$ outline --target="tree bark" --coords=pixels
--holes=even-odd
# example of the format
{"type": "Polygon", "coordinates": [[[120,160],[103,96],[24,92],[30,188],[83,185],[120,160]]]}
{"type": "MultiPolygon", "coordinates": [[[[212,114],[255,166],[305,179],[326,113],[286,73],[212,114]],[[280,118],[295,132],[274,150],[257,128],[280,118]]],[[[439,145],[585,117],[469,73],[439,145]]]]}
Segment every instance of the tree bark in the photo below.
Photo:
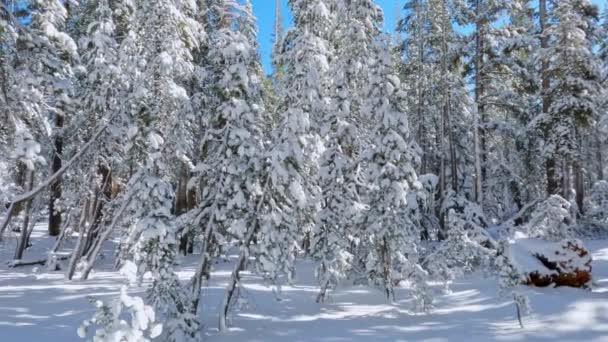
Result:
{"type": "Polygon", "coordinates": [[[604,170],[602,142],[600,138],[601,134],[598,127],[597,129],[596,127],[596,142],[597,146],[596,150],[597,168],[597,174],[598,180],[603,180],[604,178],[604,170]]]}
{"type": "MultiPolygon", "coordinates": [[[[17,260],[22,260],[24,252],[27,246],[28,239],[29,235],[29,229],[31,217],[32,208],[32,204],[33,200],[31,199],[26,202],[25,207],[25,217],[21,229],[19,243],[15,252],[14,259],[17,260]]],[[[33,188],[34,176],[34,171],[28,171],[27,180],[27,189],[28,191],[33,188]]]]}
{"type": "MultiPolygon", "coordinates": [[[[207,223],[203,236],[201,255],[201,259],[198,265],[194,275],[192,279],[192,305],[193,313],[196,314],[200,298],[202,282],[205,272],[208,268],[209,259],[210,259],[209,253],[212,237],[214,230],[214,219],[212,216],[207,223]]],[[[212,212],[215,212],[216,208],[214,203],[212,212]]]]}
{"type": "MultiPolygon", "coordinates": [[[[476,19],[476,32],[475,36],[476,42],[476,51],[474,60],[475,70],[474,81],[475,79],[475,89],[474,94],[477,107],[475,113],[474,119],[475,159],[476,181],[475,202],[479,204],[483,204],[483,186],[486,172],[485,161],[486,139],[483,127],[485,116],[485,108],[482,98],[484,94],[483,70],[484,64],[483,60],[484,48],[484,42],[483,38],[486,22],[483,18],[476,19]]],[[[483,0],[476,0],[476,10],[480,14],[483,0]]]]}
{"type": "MultiPolygon", "coordinates": [[[[551,154],[545,158],[545,174],[547,183],[546,187],[547,195],[549,196],[558,193],[560,189],[559,182],[556,172],[556,159],[552,151],[551,154]]],[[[549,114],[550,102],[549,95],[550,81],[548,73],[548,62],[547,58],[543,56],[541,60],[541,85],[542,111],[543,115],[548,116],[549,114]]],[[[548,47],[548,43],[547,26],[546,22],[547,18],[547,13],[546,0],[539,0],[539,13],[541,50],[545,51],[548,47]]],[[[549,140],[551,132],[551,127],[545,127],[544,130],[545,141],[549,140]]]]}
{"type": "MultiPolygon", "coordinates": [[[[55,181],[51,183],[50,187],[49,206],[49,216],[48,231],[50,236],[58,236],[61,231],[61,223],[62,217],[60,212],[54,209],[56,200],[60,199],[62,194],[61,183],[61,177],[57,177],[55,181]]],[[[52,159],[52,174],[56,173],[61,169],[62,165],[63,137],[63,133],[60,131],[63,129],[64,121],[63,115],[60,114],[56,114],[55,123],[56,135],[54,139],[54,149],[52,159]]]]}

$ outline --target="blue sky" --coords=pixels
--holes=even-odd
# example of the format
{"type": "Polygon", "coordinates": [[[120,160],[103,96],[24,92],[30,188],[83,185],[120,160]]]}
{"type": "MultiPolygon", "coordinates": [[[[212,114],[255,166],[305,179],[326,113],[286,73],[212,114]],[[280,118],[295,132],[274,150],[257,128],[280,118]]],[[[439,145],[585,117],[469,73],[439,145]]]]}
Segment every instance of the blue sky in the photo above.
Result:
{"type": "MultiPolygon", "coordinates": [[[[254,13],[257,18],[259,32],[258,33],[258,38],[260,46],[260,51],[264,68],[267,73],[271,72],[270,55],[272,47],[271,41],[274,22],[275,4],[275,0],[250,0],[252,4],[254,13]]],[[[376,3],[383,7],[385,15],[385,23],[384,28],[388,31],[393,31],[395,24],[395,16],[396,0],[376,0],[376,3]]],[[[281,0],[284,27],[289,27],[291,20],[290,14],[287,5],[287,0],[281,0]]],[[[404,3],[406,0],[399,0],[400,3],[404,3]]]]}
{"type": "MultiPolygon", "coordinates": [[[[254,13],[257,18],[259,31],[258,36],[260,47],[260,51],[264,68],[267,73],[271,72],[270,55],[272,47],[271,41],[274,22],[275,4],[275,0],[251,0],[254,13]]],[[[376,3],[380,5],[384,11],[385,17],[384,30],[391,32],[395,29],[395,24],[397,1],[400,9],[405,0],[376,0],[376,3]]],[[[287,0],[281,0],[284,27],[289,27],[291,19],[287,5],[287,0]]],[[[592,0],[603,9],[606,4],[607,0],[592,0]]]]}

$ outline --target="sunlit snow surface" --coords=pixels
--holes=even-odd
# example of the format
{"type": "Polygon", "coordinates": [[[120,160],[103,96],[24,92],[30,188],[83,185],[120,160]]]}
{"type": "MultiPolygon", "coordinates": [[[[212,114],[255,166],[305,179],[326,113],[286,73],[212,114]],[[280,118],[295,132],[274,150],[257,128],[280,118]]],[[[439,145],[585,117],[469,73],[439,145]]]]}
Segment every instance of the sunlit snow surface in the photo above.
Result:
{"type": "MultiPolygon", "coordinates": [[[[307,261],[299,262],[296,286],[284,286],[279,295],[257,277],[248,274],[244,275],[245,299],[233,314],[229,332],[219,333],[217,329],[217,309],[231,270],[230,261],[217,263],[212,283],[204,290],[204,300],[201,304],[205,341],[476,341],[608,341],[608,240],[583,241],[593,254],[594,290],[590,291],[567,288],[526,288],[534,313],[524,318],[525,329],[520,329],[515,318],[515,307],[506,298],[498,298],[495,279],[476,276],[457,281],[452,286],[452,293],[437,295],[434,309],[428,314],[415,314],[408,311],[407,289],[398,289],[396,304],[388,303],[379,291],[362,287],[343,288],[333,293],[325,304],[314,303],[317,292],[313,276],[313,264],[307,261]]],[[[65,282],[62,272],[48,272],[42,267],[23,267],[10,270],[6,264],[0,265],[0,341],[5,342],[52,342],[79,341],[76,331],[82,321],[91,317],[95,309],[89,302],[89,298],[116,297],[119,293],[123,277],[111,270],[111,253],[108,249],[99,269],[85,282],[65,282]]],[[[40,259],[53,240],[44,237],[43,231],[37,230],[32,237],[34,244],[26,253],[26,260],[40,259]]],[[[0,245],[0,260],[10,260],[17,240],[12,237],[0,245]]],[[[186,258],[179,274],[185,281],[191,276],[197,256],[186,258]]]]}

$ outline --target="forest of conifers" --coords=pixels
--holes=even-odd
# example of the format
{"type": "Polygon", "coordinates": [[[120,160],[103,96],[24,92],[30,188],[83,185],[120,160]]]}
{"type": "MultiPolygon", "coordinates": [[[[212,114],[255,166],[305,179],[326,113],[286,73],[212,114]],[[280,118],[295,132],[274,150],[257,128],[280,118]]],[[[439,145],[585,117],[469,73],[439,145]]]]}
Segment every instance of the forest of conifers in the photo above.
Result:
{"type": "Polygon", "coordinates": [[[516,302],[518,317],[526,311],[527,300],[517,289],[523,278],[505,250],[515,231],[535,239],[551,241],[608,234],[608,18],[592,0],[407,0],[399,7],[396,31],[383,32],[383,10],[371,0],[288,0],[293,23],[285,29],[277,0],[270,75],[263,70],[257,35],[257,23],[249,0],[1,0],[0,5],[0,238],[3,248],[14,248],[11,268],[39,264],[54,272],[65,272],[66,282],[88,279],[104,254],[130,283],[148,288],[144,296],[131,298],[125,286],[118,302],[144,321],[126,327],[114,321],[120,312],[100,303],[97,314],[78,331],[84,336],[95,326],[98,341],[141,341],[133,336],[173,341],[201,340],[201,322],[201,297],[218,261],[233,255],[232,271],[219,309],[219,330],[227,329],[230,312],[239,299],[242,272],[255,273],[272,286],[295,282],[298,259],[314,262],[320,304],[344,283],[366,285],[394,299],[396,288],[406,283],[416,308],[426,311],[433,301],[432,281],[448,281],[476,269],[493,269],[503,290],[516,302]],[[54,242],[41,260],[28,254],[34,228],[42,224],[54,242]],[[181,259],[195,256],[195,272],[189,281],[177,277],[181,259]]]}

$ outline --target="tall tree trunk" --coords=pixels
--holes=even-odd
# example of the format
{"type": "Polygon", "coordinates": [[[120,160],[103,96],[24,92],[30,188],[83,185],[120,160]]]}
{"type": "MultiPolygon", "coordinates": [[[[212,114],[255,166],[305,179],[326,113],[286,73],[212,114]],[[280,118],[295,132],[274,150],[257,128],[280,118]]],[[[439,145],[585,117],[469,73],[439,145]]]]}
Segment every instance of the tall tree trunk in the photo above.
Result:
{"type": "Polygon", "coordinates": [[[423,152],[421,163],[421,168],[420,173],[423,174],[427,173],[428,167],[428,150],[426,132],[426,126],[423,107],[424,92],[423,69],[422,71],[424,60],[424,45],[422,34],[422,1],[417,1],[417,14],[418,25],[417,38],[418,52],[416,57],[417,61],[416,80],[416,109],[418,121],[418,141],[423,152]]]}
{"type": "MultiPolygon", "coordinates": [[[[559,183],[556,171],[556,161],[553,153],[545,158],[545,172],[547,184],[546,189],[548,195],[558,194],[559,190],[559,183]]],[[[548,61],[546,57],[543,57],[541,61],[541,86],[542,108],[542,113],[548,116],[550,104],[549,93],[550,81],[548,71],[548,61]]],[[[539,0],[539,13],[541,49],[544,51],[548,48],[547,17],[547,11],[546,0],[539,0]]],[[[545,127],[544,130],[545,140],[550,139],[551,127],[545,127]]]]}
{"type": "Polygon", "coordinates": [[[604,178],[604,174],[603,153],[603,146],[601,139],[600,140],[601,134],[598,127],[597,129],[596,127],[596,135],[595,133],[597,147],[596,148],[597,170],[597,174],[598,180],[603,180],[604,178]]]}
{"type": "Polygon", "coordinates": [[[571,198],[571,188],[572,190],[571,177],[572,174],[571,169],[571,163],[569,159],[570,158],[564,158],[562,161],[562,197],[569,199],[571,198]]]}
{"type": "Polygon", "coordinates": [[[479,204],[483,203],[483,189],[482,174],[481,159],[480,155],[481,153],[480,149],[479,134],[479,114],[476,110],[474,113],[474,144],[475,166],[475,202],[479,204]]]}
{"type": "MultiPolygon", "coordinates": [[[[49,218],[48,231],[50,236],[58,236],[61,231],[61,213],[55,210],[55,201],[61,198],[61,178],[59,177],[50,185],[49,210],[49,218]]],[[[55,123],[56,135],[54,139],[54,149],[52,159],[52,174],[58,173],[62,166],[63,134],[61,131],[63,128],[63,115],[58,113],[56,114],[55,123]]]]}
{"type": "MultiPolygon", "coordinates": [[[[484,41],[483,37],[487,23],[483,18],[476,19],[476,32],[475,36],[476,46],[476,51],[474,60],[475,68],[475,76],[474,74],[475,88],[474,94],[475,98],[476,108],[474,119],[475,159],[476,180],[475,199],[476,203],[483,204],[483,191],[484,177],[486,172],[485,161],[486,140],[483,125],[485,121],[485,107],[483,103],[484,88],[483,71],[484,63],[483,59],[484,49],[484,41]]],[[[476,0],[476,10],[480,14],[483,0],[476,0]]]]}
{"type": "MultiPolygon", "coordinates": [[[[182,215],[188,211],[188,205],[189,195],[187,186],[189,178],[189,171],[187,166],[183,162],[180,168],[180,172],[176,192],[174,206],[174,211],[176,216],[182,215]]],[[[184,255],[188,254],[189,239],[190,235],[189,233],[184,233],[180,238],[179,248],[180,252],[184,255]]]]}
{"type": "Polygon", "coordinates": [[[576,193],[575,199],[577,204],[578,209],[578,213],[582,215],[584,214],[584,200],[585,196],[584,177],[583,169],[581,165],[580,161],[576,161],[573,165],[574,182],[574,186],[576,193]]]}
{"type": "MultiPolygon", "coordinates": [[[[446,189],[447,168],[446,163],[447,152],[446,147],[446,134],[449,129],[449,109],[450,111],[449,94],[450,90],[448,84],[448,77],[449,72],[447,63],[448,55],[448,48],[446,35],[448,31],[449,20],[447,18],[445,6],[445,2],[442,2],[441,6],[442,26],[441,59],[442,79],[441,77],[442,85],[441,89],[442,95],[442,109],[441,140],[441,150],[440,191],[440,196],[444,196],[446,189]]],[[[452,174],[452,179],[455,177],[452,174]]]]}

